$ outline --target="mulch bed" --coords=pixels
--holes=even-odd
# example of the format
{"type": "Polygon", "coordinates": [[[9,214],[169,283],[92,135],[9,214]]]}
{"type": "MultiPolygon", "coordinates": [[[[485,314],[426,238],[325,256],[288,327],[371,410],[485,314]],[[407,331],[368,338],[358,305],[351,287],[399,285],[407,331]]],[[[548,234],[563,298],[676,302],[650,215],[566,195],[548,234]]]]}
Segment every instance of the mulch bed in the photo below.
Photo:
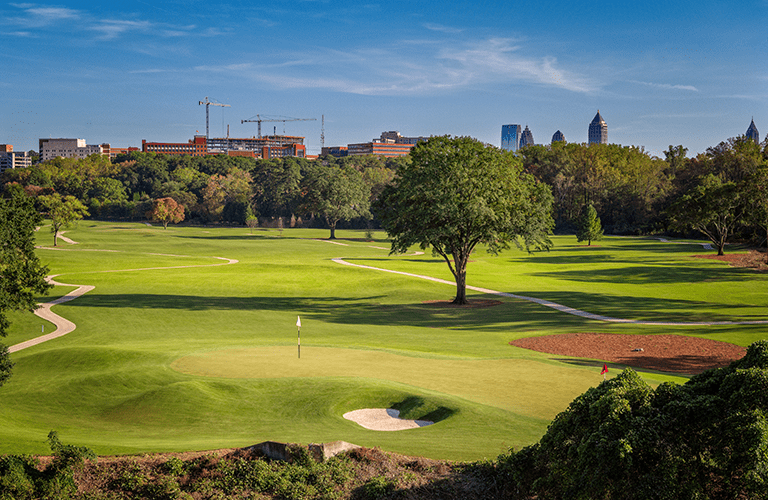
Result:
{"type": "Polygon", "coordinates": [[[600,360],[639,368],[669,372],[691,374],[700,373],[712,368],[723,367],[743,357],[746,352],[746,348],[732,344],[703,338],[674,335],[634,335],[591,333],[574,333],[570,334],[523,338],[509,343],[515,346],[551,354],[600,360]]]}

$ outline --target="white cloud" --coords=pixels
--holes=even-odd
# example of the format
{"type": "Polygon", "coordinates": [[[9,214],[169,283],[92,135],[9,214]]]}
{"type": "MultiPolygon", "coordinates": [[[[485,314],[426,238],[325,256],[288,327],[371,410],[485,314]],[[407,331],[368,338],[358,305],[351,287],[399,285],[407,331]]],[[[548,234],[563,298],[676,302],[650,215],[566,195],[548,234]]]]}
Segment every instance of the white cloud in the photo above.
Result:
{"type": "Polygon", "coordinates": [[[661,89],[680,90],[684,90],[696,92],[700,92],[696,87],[689,85],[680,85],[664,84],[649,82],[631,80],[628,82],[661,89]]]}
{"type": "Polygon", "coordinates": [[[439,24],[433,23],[425,23],[423,26],[427,29],[432,31],[436,31],[451,34],[456,34],[463,33],[464,29],[445,26],[439,24]]]}
{"type": "Polygon", "coordinates": [[[38,28],[46,26],[62,21],[70,21],[80,19],[82,15],[80,11],[68,8],[39,6],[34,4],[9,4],[12,6],[22,10],[25,15],[21,16],[11,16],[5,21],[28,27],[34,27],[38,28]]]}
{"type": "Polygon", "coordinates": [[[280,54],[284,61],[258,64],[248,63],[217,66],[202,66],[195,69],[213,72],[234,72],[243,77],[265,82],[279,88],[323,88],[334,91],[368,95],[415,94],[467,88],[488,84],[527,84],[556,87],[575,92],[585,93],[600,89],[599,85],[588,78],[577,73],[561,68],[554,57],[534,58],[522,55],[521,46],[515,40],[498,38],[478,41],[436,45],[422,44],[414,50],[404,54],[401,50],[373,49],[369,48],[345,51],[327,49],[295,56],[280,54]]]}
{"type": "Polygon", "coordinates": [[[152,27],[151,23],[147,21],[108,20],[104,20],[90,27],[91,30],[101,33],[100,40],[109,40],[114,39],[127,32],[132,31],[146,31],[152,27]]]}

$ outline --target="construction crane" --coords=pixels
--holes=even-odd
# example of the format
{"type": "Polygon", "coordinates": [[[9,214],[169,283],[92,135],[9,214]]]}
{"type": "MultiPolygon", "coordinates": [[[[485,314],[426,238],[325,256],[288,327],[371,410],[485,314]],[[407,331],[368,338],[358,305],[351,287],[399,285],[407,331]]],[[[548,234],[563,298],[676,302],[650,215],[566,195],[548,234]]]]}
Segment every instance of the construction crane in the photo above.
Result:
{"type": "Polygon", "coordinates": [[[226,104],[219,103],[215,101],[210,101],[206,95],[205,101],[199,101],[199,105],[206,105],[206,140],[210,139],[209,138],[209,106],[212,105],[223,107],[231,107],[230,105],[226,104]]]}
{"type": "MultiPolygon", "coordinates": [[[[253,120],[254,117],[248,118],[250,119],[241,120],[241,124],[248,122],[256,122],[258,126],[258,138],[262,138],[261,127],[262,122],[283,122],[285,125],[285,122],[300,121],[316,121],[315,118],[304,119],[300,118],[282,117],[268,117],[262,118],[258,113],[253,120]]],[[[284,132],[285,134],[285,127],[284,132]]]]}

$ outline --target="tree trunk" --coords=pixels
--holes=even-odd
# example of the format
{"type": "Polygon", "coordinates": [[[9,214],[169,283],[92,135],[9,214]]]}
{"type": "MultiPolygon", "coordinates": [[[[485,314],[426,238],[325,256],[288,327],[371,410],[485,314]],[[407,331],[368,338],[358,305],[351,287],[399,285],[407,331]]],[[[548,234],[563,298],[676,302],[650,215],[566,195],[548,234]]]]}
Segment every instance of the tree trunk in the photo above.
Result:
{"type": "Polygon", "coordinates": [[[329,239],[334,240],[332,239],[336,239],[335,232],[335,228],[336,224],[335,222],[331,224],[330,225],[330,235],[329,239]]]}
{"type": "Polygon", "coordinates": [[[459,268],[458,263],[455,276],[457,288],[456,292],[456,296],[452,303],[458,305],[464,305],[468,303],[466,296],[466,266],[459,268]]]}

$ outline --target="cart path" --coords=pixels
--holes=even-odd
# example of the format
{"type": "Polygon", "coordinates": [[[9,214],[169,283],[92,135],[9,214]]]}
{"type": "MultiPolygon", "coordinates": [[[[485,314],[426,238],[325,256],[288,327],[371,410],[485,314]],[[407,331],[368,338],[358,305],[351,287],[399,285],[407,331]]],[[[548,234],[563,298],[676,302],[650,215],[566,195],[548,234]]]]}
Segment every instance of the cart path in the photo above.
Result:
{"type": "MultiPolygon", "coordinates": [[[[665,322],[647,321],[616,318],[591,313],[542,299],[503,292],[467,285],[467,289],[487,294],[528,301],[566,313],[592,320],[606,322],[656,326],[709,326],[732,325],[749,325],[768,324],[768,320],[699,322],[665,322]]],[[[427,280],[456,287],[456,282],[433,277],[411,273],[380,268],[366,265],[350,263],[340,257],[332,259],[335,263],[359,268],[402,275],[427,280]]]]}
{"type": "MultiPolygon", "coordinates": [[[[54,280],[58,275],[51,275],[46,277],[46,281],[54,285],[77,287],[76,289],[57,299],[47,303],[39,304],[39,308],[34,311],[35,315],[54,324],[56,328],[53,332],[10,346],[7,351],[13,353],[39,344],[68,334],[76,329],[75,323],[54,313],[50,307],[71,301],[94,289],[93,285],[82,285],[62,283],[54,280]]],[[[239,260],[222,257],[211,257],[211,258],[228,261],[223,263],[177,266],[155,267],[84,272],[79,274],[143,271],[150,270],[159,270],[218,266],[236,264],[239,260]]],[[[82,250],[66,249],[55,247],[35,247],[41,249],[61,251],[93,251],[120,252],[115,250],[84,249],[82,250]]],[[[152,253],[146,255],[181,257],[191,257],[189,256],[152,253]]]]}

